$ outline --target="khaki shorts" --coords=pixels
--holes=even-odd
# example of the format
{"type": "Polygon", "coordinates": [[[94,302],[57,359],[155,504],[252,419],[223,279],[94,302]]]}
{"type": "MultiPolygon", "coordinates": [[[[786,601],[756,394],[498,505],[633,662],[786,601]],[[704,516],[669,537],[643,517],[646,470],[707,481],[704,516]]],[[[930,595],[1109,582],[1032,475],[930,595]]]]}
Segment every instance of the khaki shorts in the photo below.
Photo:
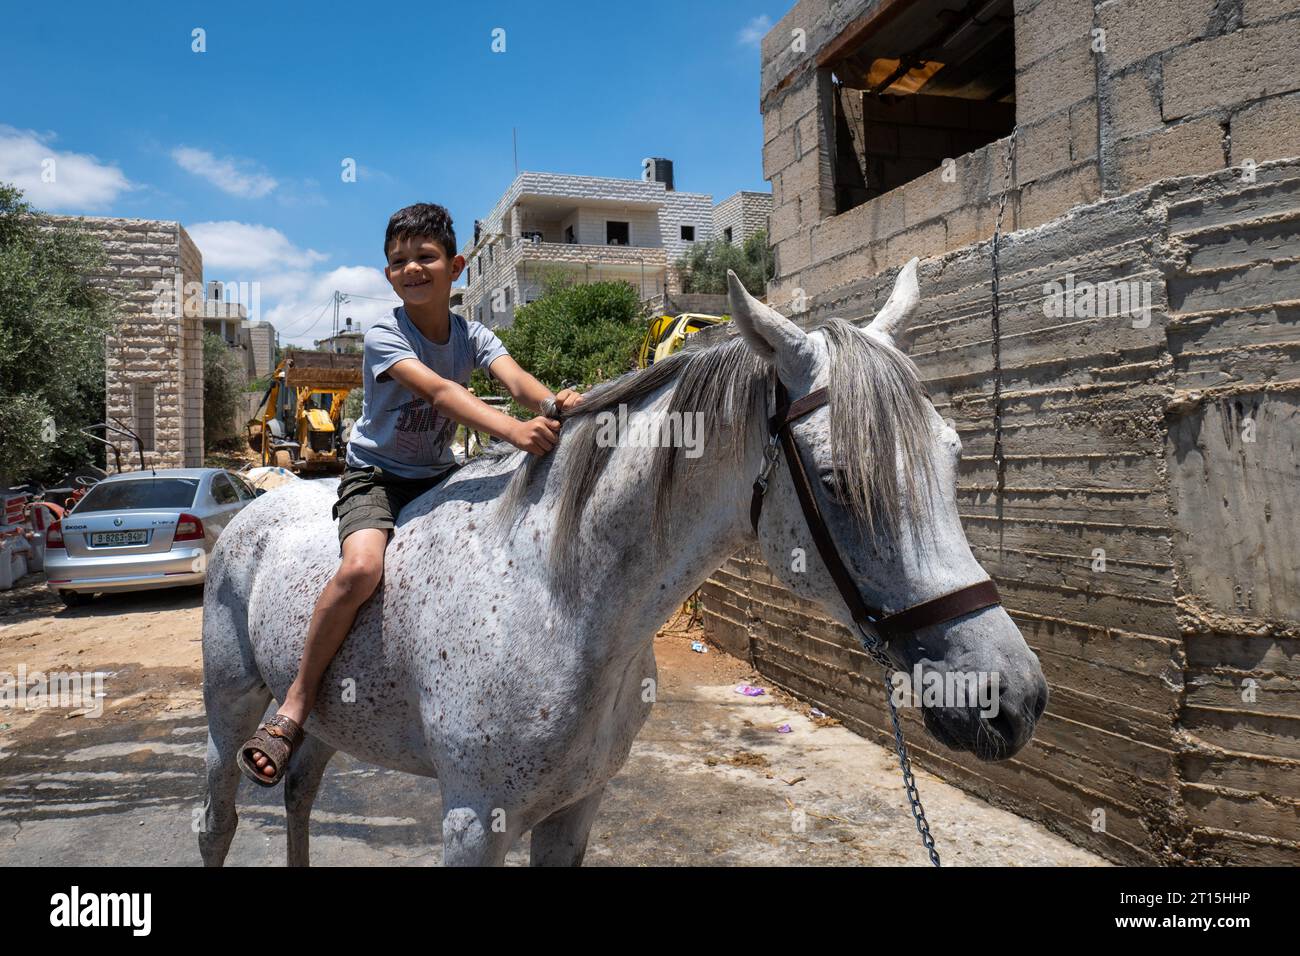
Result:
{"type": "Polygon", "coordinates": [[[341,549],[343,541],[355,531],[370,528],[391,531],[395,526],[396,519],[406,505],[443,481],[458,468],[454,467],[433,478],[410,479],[392,475],[375,466],[356,468],[348,466],[339,482],[337,499],[332,510],[333,517],[338,520],[338,535],[341,549]]]}

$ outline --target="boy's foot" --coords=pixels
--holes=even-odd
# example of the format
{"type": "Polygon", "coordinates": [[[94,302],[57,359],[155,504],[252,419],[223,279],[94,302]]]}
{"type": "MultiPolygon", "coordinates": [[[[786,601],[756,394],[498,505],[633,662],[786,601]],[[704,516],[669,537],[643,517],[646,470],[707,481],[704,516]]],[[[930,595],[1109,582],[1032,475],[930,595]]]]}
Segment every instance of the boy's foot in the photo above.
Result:
{"type": "Polygon", "coordinates": [[[302,741],[304,734],[299,724],[287,716],[278,713],[266,721],[251,738],[241,746],[236,763],[244,774],[262,786],[272,786],[278,783],[282,778],[292,753],[302,741]]]}

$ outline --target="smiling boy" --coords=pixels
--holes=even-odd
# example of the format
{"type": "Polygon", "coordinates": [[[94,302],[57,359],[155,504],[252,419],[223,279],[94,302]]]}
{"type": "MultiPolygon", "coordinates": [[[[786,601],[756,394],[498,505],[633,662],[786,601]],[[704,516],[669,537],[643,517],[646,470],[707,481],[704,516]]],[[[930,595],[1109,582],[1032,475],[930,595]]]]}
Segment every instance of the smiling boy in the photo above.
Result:
{"type": "Polygon", "coordinates": [[[500,340],[482,324],[449,312],[449,290],[466,265],[458,253],[450,216],[443,206],[421,203],[401,209],[390,218],[385,235],[386,277],[404,304],[366,331],[364,342],[364,396],[362,416],[354,425],[335,507],[342,558],[340,566],[319,597],[308,628],[300,669],[278,711],[241,747],[237,763],[246,776],[267,787],[280,782],[292,752],[302,740],[302,725],[313,706],[323,674],[348,633],[359,609],[382,581],[385,548],[402,508],[447,477],[457,467],[449,447],[458,423],[497,436],[532,454],[543,455],[556,444],[560,423],[544,414],[522,422],[483,403],[466,388],[473,368],[487,368],[519,404],[536,411],[567,411],[582,400],[569,388],[554,395],[510,357],[500,340]]]}

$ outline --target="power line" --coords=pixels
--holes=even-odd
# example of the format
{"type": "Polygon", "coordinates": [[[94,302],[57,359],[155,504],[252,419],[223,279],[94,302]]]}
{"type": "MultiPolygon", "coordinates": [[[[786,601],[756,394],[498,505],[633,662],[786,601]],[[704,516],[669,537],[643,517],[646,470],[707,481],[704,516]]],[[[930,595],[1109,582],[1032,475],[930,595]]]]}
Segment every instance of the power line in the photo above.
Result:
{"type": "Polygon", "coordinates": [[[317,323],[324,312],[333,302],[333,295],[330,296],[316,313],[314,317],[304,326],[300,328],[295,328],[304,316],[293,320],[284,328],[277,330],[285,337],[299,335],[312,328],[317,323]],[[295,327],[293,331],[289,331],[290,327],[295,327]]]}

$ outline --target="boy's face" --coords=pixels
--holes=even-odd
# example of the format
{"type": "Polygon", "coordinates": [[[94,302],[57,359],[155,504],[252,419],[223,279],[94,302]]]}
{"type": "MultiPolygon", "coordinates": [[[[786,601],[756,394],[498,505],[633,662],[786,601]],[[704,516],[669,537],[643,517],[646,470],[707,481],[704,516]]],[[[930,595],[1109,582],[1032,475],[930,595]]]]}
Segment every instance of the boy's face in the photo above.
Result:
{"type": "Polygon", "coordinates": [[[388,247],[385,274],[397,295],[409,306],[420,306],[448,300],[451,285],[460,275],[465,265],[463,257],[458,255],[450,259],[440,243],[430,238],[416,236],[392,240],[388,247]]]}

